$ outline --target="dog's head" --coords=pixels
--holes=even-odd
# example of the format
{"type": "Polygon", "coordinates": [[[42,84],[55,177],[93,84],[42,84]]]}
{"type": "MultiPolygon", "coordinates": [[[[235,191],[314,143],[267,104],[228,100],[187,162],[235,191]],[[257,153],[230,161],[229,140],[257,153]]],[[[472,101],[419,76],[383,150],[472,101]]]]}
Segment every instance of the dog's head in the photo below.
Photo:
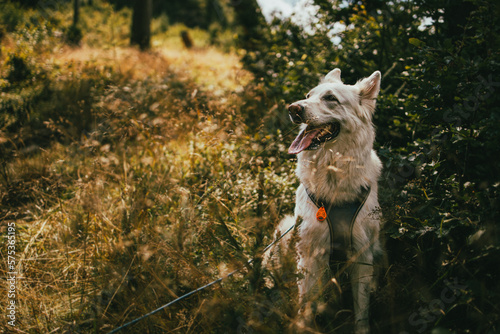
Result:
{"type": "Polygon", "coordinates": [[[341,71],[337,68],[328,73],[321,82],[306,95],[306,99],[295,102],[289,105],[288,109],[291,121],[296,124],[302,124],[300,132],[287,151],[291,154],[297,154],[305,150],[312,150],[317,149],[323,145],[333,145],[341,134],[353,133],[368,125],[372,128],[371,121],[380,87],[381,74],[378,70],[369,77],[361,80],[354,85],[345,85],[340,78],[341,71]]]}

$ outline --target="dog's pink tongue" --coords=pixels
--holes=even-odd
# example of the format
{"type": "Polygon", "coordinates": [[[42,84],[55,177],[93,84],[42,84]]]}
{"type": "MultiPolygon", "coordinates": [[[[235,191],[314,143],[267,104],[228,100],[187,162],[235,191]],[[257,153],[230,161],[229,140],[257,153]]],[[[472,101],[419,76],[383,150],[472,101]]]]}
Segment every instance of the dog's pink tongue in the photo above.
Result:
{"type": "Polygon", "coordinates": [[[322,130],[320,129],[310,130],[309,131],[307,127],[306,129],[302,130],[295,139],[292,143],[288,150],[289,155],[290,154],[297,154],[306,149],[310,146],[312,141],[317,134],[322,130]]]}

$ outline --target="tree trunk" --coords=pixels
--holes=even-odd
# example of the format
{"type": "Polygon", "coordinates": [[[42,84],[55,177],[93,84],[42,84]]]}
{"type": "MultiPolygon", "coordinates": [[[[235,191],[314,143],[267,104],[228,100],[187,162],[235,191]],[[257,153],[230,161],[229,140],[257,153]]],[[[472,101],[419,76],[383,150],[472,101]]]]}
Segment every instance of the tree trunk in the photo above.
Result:
{"type": "Polygon", "coordinates": [[[73,4],[74,10],[73,22],[73,26],[76,26],[78,24],[79,18],[80,0],[74,0],[73,4]]]}
{"type": "Polygon", "coordinates": [[[257,42],[261,37],[260,29],[262,29],[265,24],[265,19],[256,0],[230,0],[235,12],[235,18],[238,23],[243,29],[243,34],[240,38],[240,43],[242,47],[248,50],[254,50],[259,43],[257,42]]]}
{"type": "Polygon", "coordinates": [[[130,44],[139,46],[141,50],[145,50],[150,48],[151,31],[150,27],[152,12],[152,0],[135,0],[133,7],[132,24],[131,31],[130,44]]]}

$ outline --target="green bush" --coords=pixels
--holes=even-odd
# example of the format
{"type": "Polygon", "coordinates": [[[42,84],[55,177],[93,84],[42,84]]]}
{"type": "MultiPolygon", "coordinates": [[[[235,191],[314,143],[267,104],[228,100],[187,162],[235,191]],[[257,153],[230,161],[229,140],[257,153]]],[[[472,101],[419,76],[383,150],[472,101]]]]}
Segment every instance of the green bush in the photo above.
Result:
{"type": "MultiPolygon", "coordinates": [[[[496,92],[500,86],[498,55],[499,39],[498,3],[491,1],[464,1],[453,5],[445,1],[428,1],[381,3],[364,2],[332,7],[330,0],[316,0],[320,13],[315,32],[306,32],[290,20],[275,20],[255,48],[247,51],[243,58],[246,68],[253,72],[262,88],[261,98],[250,103],[249,124],[267,133],[290,128],[285,111],[285,103],[303,98],[303,94],[318,83],[319,78],[335,67],[341,68],[344,81],[349,83],[378,69],[383,73],[382,88],[374,121],[377,127],[377,150],[384,163],[384,174],[381,180],[380,199],[386,223],[387,251],[391,265],[385,276],[387,280],[374,300],[384,304],[392,294],[392,314],[379,312],[378,318],[399,317],[402,322],[392,325],[400,329],[424,331],[441,328],[462,332],[467,330],[485,332],[498,330],[493,305],[500,292],[491,263],[500,253],[498,238],[500,161],[491,158],[498,156],[500,101],[496,92]],[[444,305],[440,314],[427,307],[432,300],[438,300],[449,279],[459,279],[462,287],[452,302],[444,305]],[[347,28],[338,34],[342,41],[337,47],[331,41],[332,22],[343,22],[347,28]],[[435,20],[427,26],[422,25],[426,16],[435,20]],[[488,287],[488,294],[478,286],[488,287]]],[[[375,320],[382,332],[387,332],[391,326],[375,320]]]]}
{"type": "Polygon", "coordinates": [[[16,28],[24,24],[25,22],[24,13],[20,5],[16,2],[7,1],[3,1],[0,5],[0,26],[4,26],[7,32],[12,32],[16,30],[16,28]]]}
{"type": "Polygon", "coordinates": [[[7,67],[10,67],[9,73],[6,78],[10,83],[15,84],[24,81],[31,76],[31,71],[28,66],[26,58],[21,55],[13,54],[7,62],[7,67]]]}

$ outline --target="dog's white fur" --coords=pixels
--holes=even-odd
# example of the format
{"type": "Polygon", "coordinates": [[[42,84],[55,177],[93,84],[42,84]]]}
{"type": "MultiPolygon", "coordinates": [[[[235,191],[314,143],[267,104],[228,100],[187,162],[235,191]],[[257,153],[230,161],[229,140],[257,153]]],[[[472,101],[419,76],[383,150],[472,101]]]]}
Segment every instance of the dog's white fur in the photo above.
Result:
{"type": "Polygon", "coordinates": [[[303,271],[305,276],[299,283],[299,291],[303,304],[313,295],[314,289],[332,277],[327,277],[330,248],[329,226],[326,222],[319,222],[316,218],[317,208],[309,198],[304,187],[308,188],[318,198],[327,199],[332,203],[338,204],[355,200],[359,195],[362,187],[370,187],[371,191],[362,209],[359,213],[353,227],[353,251],[346,249],[347,257],[354,262],[348,269],[353,295],[356,333],[369,333],[369,296],[374,274],[373,265],[374,255],[381,251],[379,240],[379,232],[381,225],[378,207],[377,182],[381,172],[382,164],[373,149],[375,134],[372,117],[380,87],[381,75],[379,71],[353,85],[346,85],[341,81],[339,68],[328,73],[318,86],[312,89],[304,100],[294,102],[303,106],[305,114],[303,128],[307,125],[320,126],[337,120],[341,126],[340,132],[334,140],[323,143],[317,150],[304,150],[298,154],[296,173],[301,183],[296,193],[295,218],[287,217],[281,223],[279,229],[283,232],[294,223],[298,217],[304,219],[299,228],[300,240],[297,245],[299,256],[298,267],[303,271]],[[324,96],[333,93],[339,102],[325,101],[324,96]]]}

